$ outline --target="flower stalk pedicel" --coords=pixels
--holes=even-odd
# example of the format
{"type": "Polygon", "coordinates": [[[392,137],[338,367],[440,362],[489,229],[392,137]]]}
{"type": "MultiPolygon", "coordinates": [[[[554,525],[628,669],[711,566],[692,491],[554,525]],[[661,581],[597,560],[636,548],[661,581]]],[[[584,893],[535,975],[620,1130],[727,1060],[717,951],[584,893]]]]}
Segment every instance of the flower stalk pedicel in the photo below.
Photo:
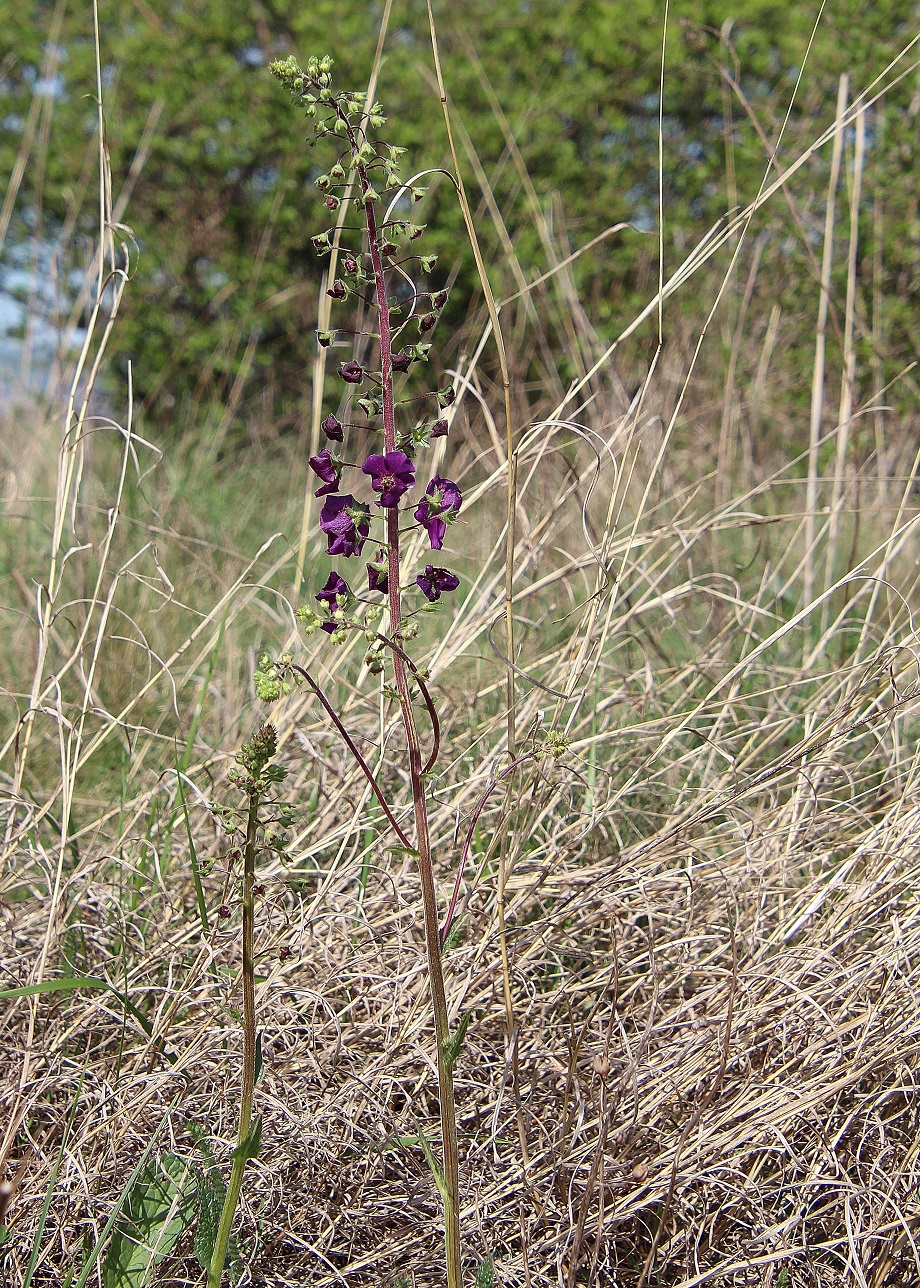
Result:
{"type": "MultiPolygon", "coordinates": [[[[381,607],[350,591],[344,576],[336,569],[315,596],[326,616],[304,608],[297,613],[309,633],[321,626],[334,644],[361,630],[369,642],[364,662],[369,675],[393,674],[382,690],[398,700],[406,738],[415,825],[414,851],[419,867],[430,994],[436,1039],[442,1148],[440,1161],[425,1149],[444,1205],[447,1288],[461,1288],[459,1167],[452,1070],[463,1040],[464,1025],[450,1033],[424,779],[434,764],[439,740],[437,714],[422,675],[403,647],[417,632],[416,612],[435,610],[442,596],[458,589],[460,578],[449,569],[426,564],[414,577],[403,568],[400,523],[410,517],[425,530],[431,550],[440,550],[463,501],[454,481],[438,476],[426,483],[421,501],[409,498],[419,479],[414,453],[449,430],[443,411],[455,401],[452,386],[424,395],[435,413],[398,434],[395,381],[429,356],[431,336],[448,293],[414,288],[410,297],[388,295],[390,282],[404,288],[413,265],[430,274],[437,257],[417,255],[412,246],[425,230],[398,214],[406,198],[419,202],[425,192],[400,180],[398,160],[402,149],[376,141],[373,134],[386,122],[379,104],[366,102],[366,95],[332,91],[331,58],[310,58],[304,71],[292,57],[272,63],[271,70],[313,121],[316,140],[329,138],[341,149],[333,166],[316,181],[330,211],[350,201],[363,231],[361,246],[341,247],[341,272],[327,291],[332,300],[345,301],[357,291],[373,309],[378,370],[368,352],[338,364],[340,381],[353,389],[354,409],[366,417],[369,432],[382,432],[382,445],[362,462],[358,479],[374,506],[338,491],[344,471],[357,469],[325,450],[309,462],[324,485],[315,495],[324,498],[319,525],[327,539],[327,554],[347,559],[359,557],[369,541],[377,550],[367,568],[367,595],[385,594],[390,624],[384,633],[374,627],[381,607]],[[413,704],[412,683],[419,687],[432,727],[435,748],[424,761],[413,704]],[[407,344],[400,337],[411,320],[425,343],[407,344]],[[353,620],[359,604],[364,604],[363,621],[353,620]],[[406,612],[405,597],[415,597],[415,606],[406,612]]],[[[302,667],[291,666],[287,672],[309,683],[367,776],[391,824],[407,843],[371,772],[317,684],[302,667]]],[[[321,426],[329,440],[343,443],[347,426],[330,413],[321,426]]],[[[329,230],[312,238],[319,255],[333,249],[329,230]]],[[[336,333],[324,330],[317,337],[321,347],[333,345],[336,333]]]]}

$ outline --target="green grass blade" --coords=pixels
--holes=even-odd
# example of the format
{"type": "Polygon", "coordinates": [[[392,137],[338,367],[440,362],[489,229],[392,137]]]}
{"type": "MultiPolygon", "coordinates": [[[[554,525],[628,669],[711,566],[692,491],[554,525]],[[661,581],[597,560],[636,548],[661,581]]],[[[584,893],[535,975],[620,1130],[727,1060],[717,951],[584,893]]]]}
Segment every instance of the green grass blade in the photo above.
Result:
{"type": "Polygon", "coordinates": [[[193,837],[190,820],[184,788],[181,766],[177,766],[177,778],[178,792],[184,819],[189,849],[190,861],[196,896],[197,907],[203,933],[208,934],[210,929],[204,893],[200,875],[197,853],[193,837]]]}
{"type": "Polygon", "coordinates": [[[66,1148],[79,1102],[86,1071],[84,1066],[65,1126],[57,1156],[52,1170],[33,1241],[33,1245],[22,1288],[30,1288],[32,1279],[39,1257],[42,1237],[64,1153],[66,1148]]]}
{"type": "Polygon", "coordinates": [[[95,977],[77,976],[67,976],[9,989],[0,989],[0,1000],[14,999],[58,992],[67,992],[89,990],[106,990],[112,993],[132,1016],[136,1019],[147,1037],[153,1038],[153,1030],[151,1024],[143,1014],[126,996],[107,981],[95,977]]]}

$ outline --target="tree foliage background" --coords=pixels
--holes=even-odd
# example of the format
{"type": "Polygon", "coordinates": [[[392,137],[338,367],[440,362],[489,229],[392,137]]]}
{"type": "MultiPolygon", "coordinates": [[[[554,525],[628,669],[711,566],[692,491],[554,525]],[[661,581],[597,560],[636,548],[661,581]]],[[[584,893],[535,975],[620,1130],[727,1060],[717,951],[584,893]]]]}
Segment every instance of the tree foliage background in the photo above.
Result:
{"type": "MultiPolygon", "coordinates": [[[[267,61],[286,54],[333,53],[341,84],[366,84],[383,5],[362,0],[253,0],[100,0],[108,138],[115,194],[130,184],[125,215],[137,248],[117,340],[118,359],[133,361],[135,390],[150,411],[173,416],[177,403],[226,398],[246,359],[247,387],[280,423],[302,403],[314,350],[317,292],[322,269],[308,238],[323,222],[312,181],[320,171],[282,92],[267,72],[267,61]]],[[[531,280],[549,268],[546,246],[507,139],[511,132],[561,257],[619,221],[634,225],[578,259],[574,272],[588,315],[603,334],[613,335],[654,292],[657,277],[658,127],[663,5],[659,0],[469,0],[461,4],[437,3],[446,81],[458,116],[492,185],[508,235],[504,245],[482,214],[497,291],[512,294],[519,274],[531,280]]],[[[817,6],[754,0],[682,0],[670,9],[663,111],[666,265],[671,271],[716,219],[755,196],[787,111],[817,16],[817,6]]],[[[11,174],[35,92],[51,99],[50,125],[40,158],[25,174],[4,259],[8,267],[31,237],[56,247],[63,267],[75,264],[94,236],[95,95],[91,8],[78,0],[32,0],[6,10],[0,57],[0,173],[11,174]],[[56,8],[63,16],[52,78],[41,79],[56,8]]],[[[917,316],[917,264],[920,245],[916,175],[920,87],[908,57],[905,77],[870,109],[860,239],[863,340],[871,334],[871,291],[884,310],[874,329],[888,379],[911,359],[917,316]]],[[[777,158],[786,164],[832,120],[839,76],[850,72],[854,90],[865,89],[917,33],[918,7],[907,0],[830,0],[821,17],[777,158]]],[[[785,360],[806,365],[817,297],[813,258],[820,257],[830,147],[813,160],[795,194],[804,222],[794,236],[786,211],[758,216],[752,231],[774,241],[770,267],[759,275],[756,290],[772,295],[792,329],[785,360]],[[801,353],[794,336],[801,318],[801,353]]],[[[388,137],[408,148],[417,167],[446,165],[446,139],[432,76],[425,3],[396,0],[378,92],[390,120],[388,137]]],[[[435,185],[424,210],[446,277],[467,256],[460,217],[447,185],[435,185]]],[[[696,291],[680,297],[677,309],[693,315],[702,305],[696,291]]],[[[455,292],[452,316],[460,317],[468,301],[455,292]]]]}

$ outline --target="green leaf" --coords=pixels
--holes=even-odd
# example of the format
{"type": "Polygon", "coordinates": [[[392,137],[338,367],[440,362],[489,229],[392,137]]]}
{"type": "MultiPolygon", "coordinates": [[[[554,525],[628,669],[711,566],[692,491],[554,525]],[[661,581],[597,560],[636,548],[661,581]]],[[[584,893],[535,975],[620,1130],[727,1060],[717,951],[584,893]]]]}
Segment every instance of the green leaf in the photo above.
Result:
{"type": "Polygon", "coordinates": [[[445,1057],[450,1068],[452,1069],[463,1045],[471,1016],[468,1011],[462,1018],[455,1032],[444,1041],[443,1046],[445,1057]]]}
{"type": "Polygon", "coordinates": [[[442,1170],[426,1137],[422,1134],[418,1139],[440,1194],[445,1205],[450,1201],[446,1181],[442,1170]]]}
{"type": "Polygon", "coordinates": [[[255,1057],[254,1081],[257,1085],[261,1080],[265,1073],[262,1051],[262,1035],[260,1030],[256,1034],[255,1057]]]}
{"type": "Polygon", "coordinates": [[[189,1164],[177,1156],[169,1154],[142,1170],[131,1189],[116,1225],[103,1264],[103,1282],[106,1288],[138,1288],[149,1283],[157,1263],[168,1254],[193,1220],[196,1200],[196,1187],[194,1173],[189,1164]]]}
{"type": "Polygon", "coordinates": [[[246,1136],[233,1152],[232,1158],[247,1161],[257,1157],[261,1146],[262,1124],[262,1118],[259,1114],[253,1119],[246,1136]]]}
{"type": "Polygon", "coordinates": [[[201,1266],[207,1270],[211,1261],[217,1237],[220,1218],[226,1194],[226,1187],[220,1174],[216,1168],[211,1168],[208,1176],[202,1176],[198,1185],[199,1213],[194,1243],[194,1255],[201,1266]]]}
{"type": "Polygon", "coordinates": [[[493,1265],[491,1259],[486,1257],[481,1263],[477,1271],[475,1282],[475,1288],[492,1288],[494,1279],[493,1272],[493,1265]]]}

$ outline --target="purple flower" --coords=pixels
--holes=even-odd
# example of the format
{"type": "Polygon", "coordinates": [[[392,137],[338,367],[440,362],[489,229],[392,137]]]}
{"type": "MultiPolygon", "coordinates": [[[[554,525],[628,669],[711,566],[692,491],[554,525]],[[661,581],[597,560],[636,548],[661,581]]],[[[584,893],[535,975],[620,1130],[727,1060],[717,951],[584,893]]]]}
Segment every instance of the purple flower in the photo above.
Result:
{"type": "Polygon", "coordinates": [[[381,507],[395,507],[404,493],[412,487],[415,481],[415,465],[405,453],[397,450],[383,455],[372,455],[367,458],[362,467],[363,472],[370,476],[373,489],[380,494],[376,502],[381,507]]]}
{"type": "Polygon", "coordinates": [[[370,592],[377,592],[388,593],[388,571],[386,567],[381,567],[374,564],[367,564],[368,584],[368,588],[370,592]]]}
{"type": "Polygon", "coordinates": [[[340,279],[336,279],[332,287],[327,290],[327,295],[336,299],[344,299],[347,294],[347,289],[345,283],[340,279]]]}
{"type": "Polygon", "coordinates": [[[448,423],[446,419],[441,419],[433,424],[430,433],[431,439],[446,436],[448,432],[448,423]]]}
{"type": "Polygon", "coordinates": [[[322,422],[321,427],[326,437],[333,441],[340,442],[344,441],[344,433],[342,424],[333,414],[329,414],[322,422]]]}
{"type": "Polygon", "coordinates": [[[445,514],[451,516],[459,512],[462,501],[462,496],[456,484],[450,480],[436,476],[429,484],[426,490],[427,494],[413,513],[417,522],[427,530],[432,549],[441,550],[448,522],[441,516],[445,514]]]}
{"type": "Polygon", "coordinates": [[[421,318],[419,324],[419,328],[422,333],[429,331],[434,327],[437,321],[437,316],[433,313],[429,313],[421,318]]]}
{"type": "MultiPolygon", "coordinates": [[[[316,594],[315,598],[326,605],[331,615],[339,608],[338,596],[349,596],[351,593],[345,581],[336,572],[331,572],[327,581],[323,588],[316,594]]],[[[322,629],[331,634],[336,628],[337,624],[333,621],[322,622],[322,629]]]]}
{"type": "Polygon", "coordinates": [[[393,371],[403,373],[409,370],[411,363],[411,359],[409,354],[401,351],[391,354],[391,364],[393,371]]]}
{"type": "Polygon", "coordinates": [[[459,577],[446,569],[428,564],[423,573],[417,575],[416,582],[430,602],[438,601],[442,592],[448,592],[456,590],[459,585],[459,577]]]}
{"type": "Polygon", "coordinates": [[[341,477],[341,467],[333,458],[328,449],[325,449],[309,460],[309,465],[325,484],[314,494],[319,497],[338,491],[341,477]]]}
{"type": "Polygon", "coordinates": [[[339,373],[341,377],[345,382],[353,384],[358,384],[363,380],[364,374],[363,368],[355,361],[353,360],[341,365],[339,373]]]}
{"type": "Polygon", "coordinates": [[[320,517],[320,528],[327,536],[327,554],[347,556],[360,555],[369,532],[369,507],[356,502],[352,495],[330,495],[324,504],[320,517]]]}

